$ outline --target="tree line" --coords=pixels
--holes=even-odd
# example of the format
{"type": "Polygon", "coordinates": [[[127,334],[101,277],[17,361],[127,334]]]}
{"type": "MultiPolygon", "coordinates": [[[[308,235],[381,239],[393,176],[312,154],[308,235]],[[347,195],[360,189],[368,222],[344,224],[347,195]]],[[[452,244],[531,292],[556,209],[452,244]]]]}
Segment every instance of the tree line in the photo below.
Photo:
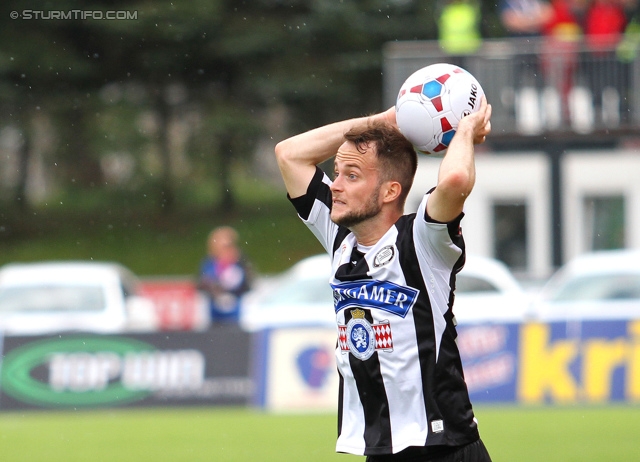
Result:
{"type": "MultiPolygon", "coordinates": [[[[178,192],[203,184],[213,184],[219,191],[219,207],[230,209],[236,203],[231,176],[234,163],[251,158],[261,141],[274,139],[274,130],[285,135],[345,117],[381,110],[382,44],[394,40],[428,40],[437,38],[438,2],[423,0],[208,0],[175,1],[123,0],[52,1],[8,0],[2,3],[0,18],[0,151],[4,154],[0,169],[0,210],[28,210],[41,199],[63,192],[77,194],[105,191],[150,198],[157,210],[172,210],[178,202],[178,192]],[[126,12],[109,19],[106,12],[126,12]]],[[[484,6],[491,18],[493,5],[484,6]]]]}

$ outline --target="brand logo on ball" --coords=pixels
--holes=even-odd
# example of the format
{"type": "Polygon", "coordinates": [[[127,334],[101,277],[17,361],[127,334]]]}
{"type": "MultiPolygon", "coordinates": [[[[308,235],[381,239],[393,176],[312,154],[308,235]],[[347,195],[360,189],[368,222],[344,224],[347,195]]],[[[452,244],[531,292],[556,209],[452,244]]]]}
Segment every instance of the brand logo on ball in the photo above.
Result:
{"type": "Polygon", "coordinates": [[[471,83],[471,89],[468,104],[470,106],[471,110],[475,109],[476,105],[476,102],[478,94],[478,87],[475,83],[471,83]]]}

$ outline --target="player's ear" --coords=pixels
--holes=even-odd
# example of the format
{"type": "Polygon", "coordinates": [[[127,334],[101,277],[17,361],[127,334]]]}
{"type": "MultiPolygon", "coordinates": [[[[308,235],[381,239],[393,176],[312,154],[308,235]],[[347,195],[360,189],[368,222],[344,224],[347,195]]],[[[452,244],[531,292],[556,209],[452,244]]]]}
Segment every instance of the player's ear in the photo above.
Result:
{"type": "Polygon", "coordinates": [[[402,189],[401,184],[396,181],[388,181],[383,184],[383,200],[386,204],[398,199],[401,193],[402,189]]]}

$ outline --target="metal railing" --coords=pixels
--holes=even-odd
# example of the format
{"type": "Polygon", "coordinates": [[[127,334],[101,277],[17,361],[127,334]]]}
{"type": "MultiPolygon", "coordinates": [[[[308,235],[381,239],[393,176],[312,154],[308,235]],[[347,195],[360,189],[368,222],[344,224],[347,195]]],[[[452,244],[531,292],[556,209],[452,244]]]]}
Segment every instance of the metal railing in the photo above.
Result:
{"type": "Polygon", "coordinates": [[[427,65],[439,62],[450,62],[461,66],[473,74],[481,84],[493,108],[493,136],[534,135],[552,135],[575,136],[604,133],[611,135],[638,134],[640,127],[640,60],[633,55],[623,60],[617,50],[617,44],[594,47],[583,41],[562,41],[543,38],[485,40],[481,48],[471,55],[455,56],[444,53],[436,41],[389,42],[384,49],[384,97],[385,107],[395,104],[397,93],[405,79],[413,72],[427,65]]]}

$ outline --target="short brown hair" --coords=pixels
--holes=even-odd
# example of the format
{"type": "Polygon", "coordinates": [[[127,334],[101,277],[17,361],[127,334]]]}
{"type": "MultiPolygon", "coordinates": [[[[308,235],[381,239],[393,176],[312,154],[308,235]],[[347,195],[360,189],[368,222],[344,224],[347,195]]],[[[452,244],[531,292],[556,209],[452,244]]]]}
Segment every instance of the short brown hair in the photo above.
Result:
{"type": "Polygon", "coordinates": [[[345,140],[353,143],[359,152],[364,153],[370,145],[374,147],[374,151],[380,163],[380,181],[397,181],[401,184],[400,206],[404,207],[405,202],[412,185],[417,168],[417,154],[412,145],[397,128],[390,124],[380,121],[373,121],[365,128],[353,128],[344,135],[345,140]]]}

